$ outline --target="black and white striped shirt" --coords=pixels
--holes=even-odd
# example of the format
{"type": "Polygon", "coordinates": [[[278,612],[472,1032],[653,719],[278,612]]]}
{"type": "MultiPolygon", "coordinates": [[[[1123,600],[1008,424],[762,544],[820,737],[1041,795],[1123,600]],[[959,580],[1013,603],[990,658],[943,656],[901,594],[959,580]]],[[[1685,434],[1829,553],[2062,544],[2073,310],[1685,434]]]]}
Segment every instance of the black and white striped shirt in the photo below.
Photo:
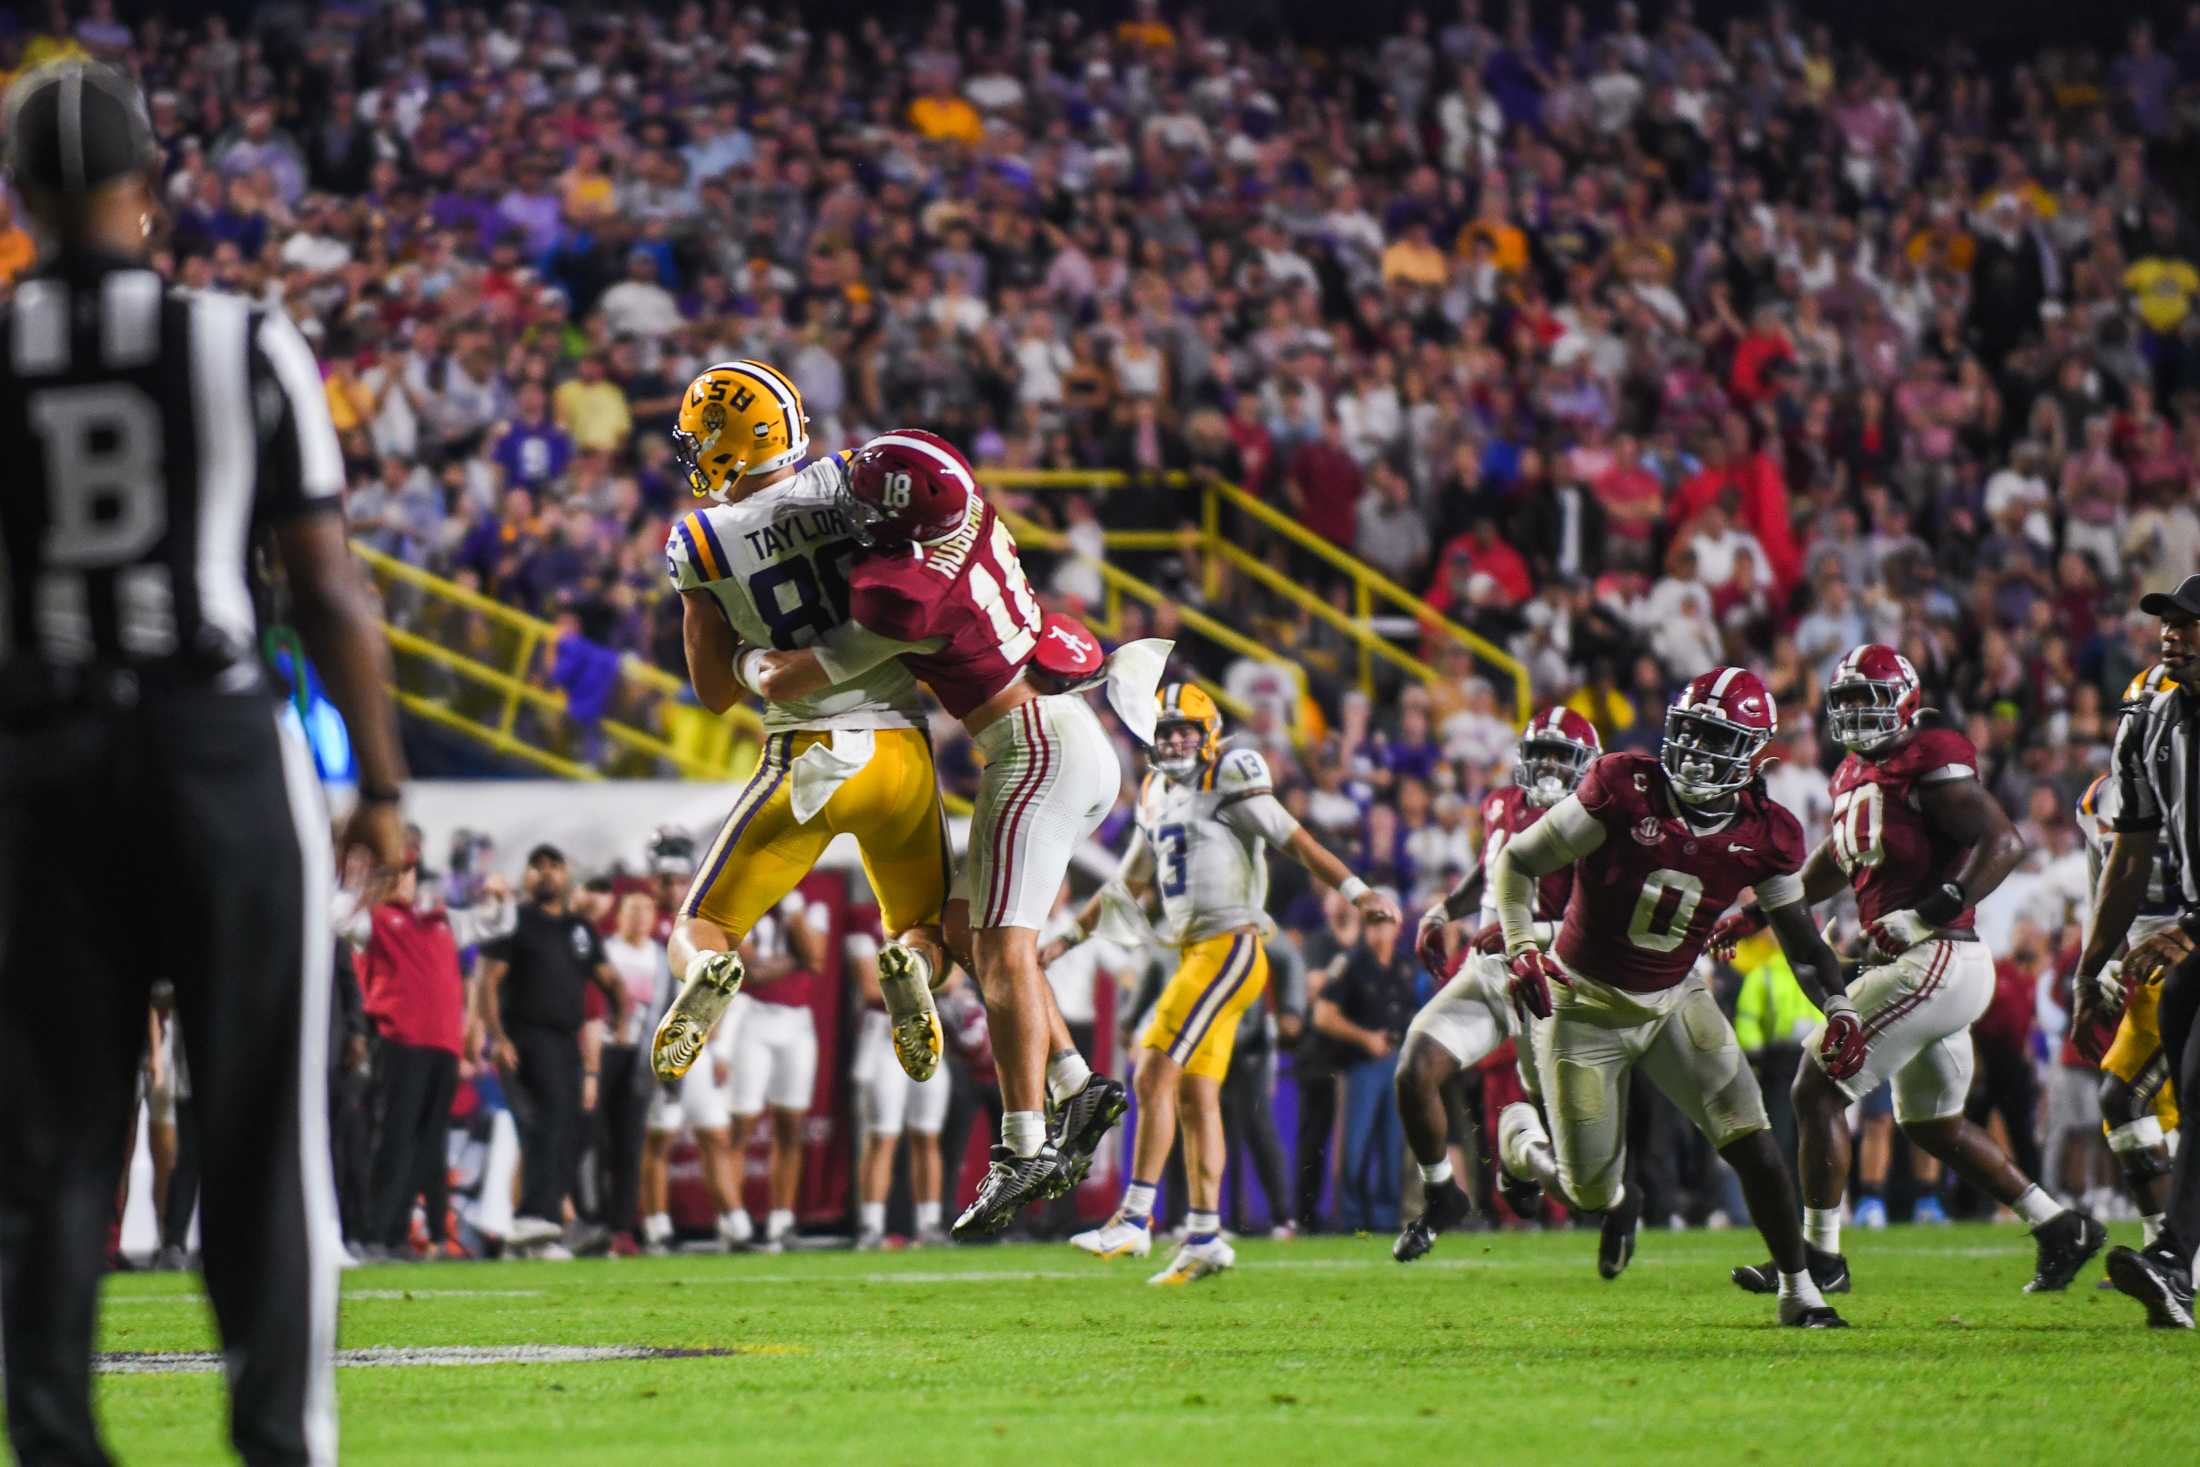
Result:
{"type": "Polygon", "coordinates": [[[0,713],[23,713],[86,700],[127,704],[164,690],[207,689],[243,692],[267,686],[251,569],[251,543],[264,528],[292,514],[341,505],[345,471],[314,354],[289,319],[241,298],[173,289],[140,263],[80,256],[24,280],[0,318],[0,435],[9,461],[0,485],[0,713]]]}
{"type": "Polygon", "coordinates": [[[2127,714],[2119,725],[2113,757],[2119,807],[2112,827],[2118,832],[2158,832],[2158,852],[2172,901],[2188,913],[2200,909],[2200,871],[2196,871],[2195,858],[2200,856],[2200,699],[2184,689],[2172,688],[2156,693],[2146,704],[2127,714]]]}

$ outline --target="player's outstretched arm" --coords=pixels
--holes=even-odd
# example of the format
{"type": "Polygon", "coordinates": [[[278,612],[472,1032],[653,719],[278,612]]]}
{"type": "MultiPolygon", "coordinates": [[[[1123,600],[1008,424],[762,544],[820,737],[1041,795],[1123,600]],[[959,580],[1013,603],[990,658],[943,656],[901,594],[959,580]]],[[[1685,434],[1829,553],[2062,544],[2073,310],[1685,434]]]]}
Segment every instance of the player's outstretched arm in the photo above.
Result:
{"type": "Polygon", "coordinates": [[[682,591],[683,645],[690,683],[698,700],[714,714],[723,714],[741,700],[742,687],[736,672],[736,660],[742,651],[738,640],[722,609],[707,591],[692,589],[682,591]]]}
{"type": "Polygon", "coordinates": [[[1118,870],[1108,883],[1096,891],[1077,912],[1074,929],[1045,943],[1038,956],[1042,967],[1049,966],[1074,948],[1089,940],[1097,928],[1113,887],[1118,899],[1144,909],[1154,890],[1154,856],[1142,830],[1134,830],[1131,841],[1119,863],[1118,870]]]}
{"type": "Polygon", "coordinates": [[[1364,917],[1397,922],[1401,917],[1396,901],[1351,873],[1348,867],[1301,826],[1296,827],[1280,849],[1302,865],[1319,881],[1337,891],[1355,906],[1364,917]]]}

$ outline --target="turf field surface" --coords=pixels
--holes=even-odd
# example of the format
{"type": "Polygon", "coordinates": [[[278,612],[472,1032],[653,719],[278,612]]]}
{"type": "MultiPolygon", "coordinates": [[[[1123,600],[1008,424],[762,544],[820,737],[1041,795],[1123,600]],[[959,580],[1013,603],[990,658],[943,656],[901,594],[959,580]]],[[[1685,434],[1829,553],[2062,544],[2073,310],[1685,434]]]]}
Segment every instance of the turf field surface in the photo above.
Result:
{"type": "MultiPolygon", "coordinates": [[[[809,1463],[1320,1463],[1413,1460],[1782,1464],[2112,1461],[2121,1467],[2200,1462],[2200,1336],[2146,1330],[2138,1305],[2095,1287],[2097,1264],[2064,1296],[2024,1296],[2032,1248],[2019,1228],[1894,1228],[1846,1237],[1858,1291],[1836,1302],[1857,1328],[1815,1333],[1774,1328],[1771,1301],[1732,1288],[1726,1268],[1762,1258],[1754,1232],[1646,1233],[1631,1271],[1609,1285],[1595,1276],[1593,1232],[1451,1236],[1410,1267],[1390,1261],[1387,1237],[1239,1243],[1236,1271],[1184,1289],[1146,1286],[1166,1257],[1098,1263],[1064,1245],[369,1268],[346,1274],[338,1386],[346,1463],[524,1464],[809,1463]]],[[[100,1407],[113,1447],[131,1465],[221,1461],[219,1377],[204,1354],[216,1345],[196,1278],[117,1276],[106,1289],[100,1407]]]]}

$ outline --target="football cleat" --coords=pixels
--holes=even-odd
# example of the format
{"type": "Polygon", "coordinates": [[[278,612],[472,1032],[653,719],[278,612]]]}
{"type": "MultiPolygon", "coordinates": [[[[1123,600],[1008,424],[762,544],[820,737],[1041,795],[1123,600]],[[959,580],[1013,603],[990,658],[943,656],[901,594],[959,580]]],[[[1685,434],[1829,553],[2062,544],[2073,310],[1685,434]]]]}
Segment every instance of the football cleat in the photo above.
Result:
{"type": "Polygon", "coordinates": [[[562,1224],[542,1217],[520,1216],[515,1218],[505,1237],[507,1244],[517,1247],[529,1247],[562,1238],[565,1230],[562,1224]]]}
{"type": "Polygon", "coordinates": [[[1947,1226],[1950,1220],[1938,1195],[1928,1194],[1916,1200],[1911,1219],[1914,1224],[1929,1226],[1947,1226]]]}
{"type": "Polygon", "coordinates": [[[921,1083],[930,1079],[938,1069],[944,1049],[943,1031],[931,990],[933,976],[929,962],[919,951],[897,940],[882,944],[878,958],[878,973],[897,1060],[908,1077],[921,1083]]]}
{"type": "Polygon", "coordinates": [[[1868,1196],[1856,1201],[1853,1211],[1853,1222],[1858,1227],[1873,1230],[1883,1230],[1888,1226],[1889,1220],[1884,1201],[1876,1196],[1868,1196]]]}
{"type": "Polygon", "coordinates": [[[1393,1256],[1398,1262],[1407,1263],[1424,1256],[1433,1249],[1436,1238],[1443,1232],[1454,1229],[1472,1215],[1472,1201],[1456,1183],[1448,1181],[1428,1188],[1424,1212],[1407,1223],[1393,1244],[1393,1256]]]}
{"type": "MultiPolygon", "coordinates": [[[[1806,1245],[1807,1266],[1813,1281],[1822,1294],[1848,1293],[1851,1288],[1851,1279],[1845,1256],[1806,1245]]],[[[1769,1261],[1761,1265],[1736,1267],[1729,1276],[1737,1286],[1750,1293],[1772,1295],[1779,1293],[1779,1272],[1776,1264],[1769,1261]]]]}
{"type": "Polygon", "coordinates": [[[1090,1171],[1096,1149],[1128,1108],[1129,1094],[1122,1082],[1095,1072],[1082,1088],[1057,1109],[1049,1144],[1062,1158],[1056,1175],[1048,1181],[1045,1196],[1050,1200],[1072,1192],[1090,1171]]]}
{"type": "Polygon", "coordinates": [[[2109,1251],[2106,1265],[2108,1277],[2118,1290],[2141,1302],[2146,1308],[2150,1327],[2194,1329],[2194,1290],[2190,1272],[2157,1248],[2142,1251],[2120,1246],[2109,1251]]]}
{"type": "Polygon", "coordinates": [[[1143,1258],[1149,1255],[1152,1245],[1151,1218],[1134,1218],[1119,1209],[1103,1226],[1073,1235],[1070,1244],[1099,1258],[1108,1259],[1126,1256],[1143,1258]]]}
{"type": "Polygon", "coordinates": [[[883,1229],[860,1229],[854,1241],[854,1250],[860,1252],[879,1251],[884,1247],[885,1234],[883,1229]]]}
{"type": "Polygon", "coordinates": [[[682,988],[654,1032],[651,1053],[652,1068],[659,1079],[668,1082],[682,1079],[700,1056],[713,1028],[738,994],[746,973],[738,954],[705,950],[697,953],[689,963],[682,988]]]}
{"type": "Polygon", "coordinates": [[[1061,1156],[1052,1144],[1044,1144],[1030,1157],[1019,1157],[1005,1145],[996,1145],[991,1150],[991,1162],[973,1201],[952,1224],[951,1235],[958,1240],[999,1232],[1025,1205],[1050,1195],[1046,1189],[1062,1168],[1061,1156]]]}
{"type": "Polygon", "coordinates": [[[1151,1285],[1182,1286],[1225,1271],[1235,1265],[1234,1249],[1218,1235],[1204,1243],[1187,1243],[1182,1246],[1168,1267],[1148,1280],[1151,1285]]]}
{"type": "Polygon", "coordinates": [[[2023,1287],[2026,1293],[2057,1292],[2065,1290],[2077,1275],[2107,1243],[2106,1229],[2096,1219],[2072,1210],[2067,1210],[2038,1227],[2034,1233],[2037,1255],[2036,1276],[2023,1287]]]}
{"type": "Polygon", "coordinates": [[[1831,1306],[1822,1304],[1807,1307],[1798,1300],[1781,1299],[1778,1309],[1779,1323],[1784,1326],[1812,1329],[1841,1329],[1851,1327],[1831,1306]]]}
{"type": "Polygon", "coordinates": [[[1598,1270],[1600,1277],[1608,1281],[1616,1279],[1627,1267],[1635,1250],[1641,1210],[1638,1194],[1634,1188],[1624,1188],[1620,1202],[1606,1211],[1601,1225],[1598,1255],[1598,1270]]]}

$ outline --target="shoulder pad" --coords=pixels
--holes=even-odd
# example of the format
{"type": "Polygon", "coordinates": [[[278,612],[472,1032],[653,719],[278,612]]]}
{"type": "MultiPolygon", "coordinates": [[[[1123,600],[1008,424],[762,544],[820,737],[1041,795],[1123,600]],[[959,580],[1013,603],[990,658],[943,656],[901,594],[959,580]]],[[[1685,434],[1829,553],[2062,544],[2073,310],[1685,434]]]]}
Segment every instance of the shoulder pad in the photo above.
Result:
{"type": "Polygon", "coordinates": [[[1602,755],[1590,764],[1575,792],[1585,810],[1608,827],[1632,823],[1641,815],[1654,813],[1654,796],[1664,775],[1656,759],[1644,753],[1626,752],[1602,755]]]}
{"type": "Polygon", "coordinates": [[[1256,749],[1227,750],[1218,757],[1213,784],[1214,791],[1227,796],[1260,793],[1273,789],[1273,779],[1262,755],[1256,749]]]}
{"type": "Polygon", "coordinates": [[[1967,735],[1951,727],[1935,725],[1925,727],[1888,761],[1889,772],[1921,777],[1931,776],[1945,770],[1960,770],[1975,777],[1978,761],[1976,749],[1967,735]]]}
{"type": "Polygon", "coordinates": [[[696,509],[681,515],[674,523],[667,540],[668,573],[676,590],[696,589],[727,578],[728,562],[706,510],[696,509]]]}
{"type": "Polygon", "coordinates": [[[1761,854],[1768,872],[1783,874],[1801,871],[1807,855],[1804,836],[1799,819],[1781,803],[1768,797],[1760,797],[1763,818],[1769,837],[1769,848],[1761,854]]]}

